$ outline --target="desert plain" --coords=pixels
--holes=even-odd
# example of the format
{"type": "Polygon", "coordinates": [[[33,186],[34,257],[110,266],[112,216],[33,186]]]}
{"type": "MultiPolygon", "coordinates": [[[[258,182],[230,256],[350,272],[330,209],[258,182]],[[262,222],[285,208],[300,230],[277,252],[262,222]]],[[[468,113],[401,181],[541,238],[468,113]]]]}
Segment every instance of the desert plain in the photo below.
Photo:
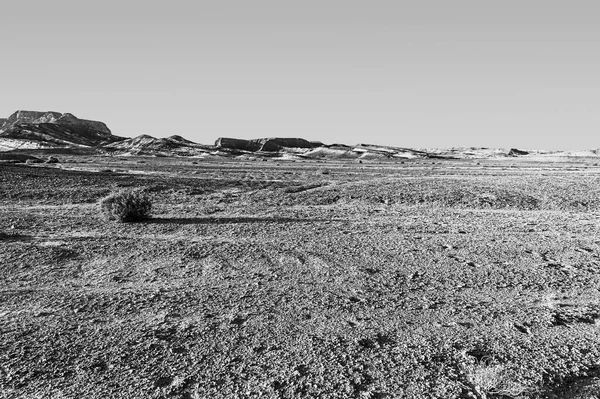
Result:
{"type": "Polygon", "coordinates": [[[0,164],[0,398],[568,398],[600,397],[600,158],[421,159],[400,161],[299,160],[77,155],[58,153],[59,164],[0,164]],[[97,202],[111,192],[134,187],[144,188],[153,201],[153,219],[139,223],[120,223],[104,219],[97,202]]]}

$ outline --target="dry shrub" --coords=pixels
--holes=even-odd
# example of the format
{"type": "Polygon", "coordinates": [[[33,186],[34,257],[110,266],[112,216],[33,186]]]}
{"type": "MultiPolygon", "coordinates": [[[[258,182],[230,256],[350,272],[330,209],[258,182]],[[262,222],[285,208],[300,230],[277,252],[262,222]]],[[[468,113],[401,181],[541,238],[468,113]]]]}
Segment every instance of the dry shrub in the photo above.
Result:
{"type": "Polygon", "coordinates": [[[466,374],[468,380],[480,393],[492,395],[496,395],[514,398],[519,396],[528,391],[527,387],[518,382],[514,375],[501,364],[495,364],[484,359],[478,363],[469,367],[466,374]]]}
{"type": "Polygon", "coordinates": [[[141,189],[128,189],[112,193],[100,200],[100,209],[104,216],[109,220],[116,220],[120,222],[136,222],[146,220],[150,218],[152,203],[145,191],[141,189]]]}

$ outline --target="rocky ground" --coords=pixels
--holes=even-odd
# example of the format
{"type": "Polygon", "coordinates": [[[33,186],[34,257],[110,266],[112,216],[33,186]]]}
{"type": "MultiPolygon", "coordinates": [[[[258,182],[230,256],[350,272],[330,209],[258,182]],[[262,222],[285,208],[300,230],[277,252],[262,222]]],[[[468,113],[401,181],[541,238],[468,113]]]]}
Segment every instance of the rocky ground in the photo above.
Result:
{"type": "Polygon", "coordinates": [[[179,158],[129,158],[59,155],[60,164],[0,165],[0,398],[397,398],[594,398],[600,396],[600,167],[585,159],[555,163],[506,159],[493,161],[416,161],[377,163],[298,161],[208,161],[179,158]],[[154,218],[146,223],[126,224],[104,221],[96,203],[103,196],[122,187],[145,187],[154,201],[154,218]]]}

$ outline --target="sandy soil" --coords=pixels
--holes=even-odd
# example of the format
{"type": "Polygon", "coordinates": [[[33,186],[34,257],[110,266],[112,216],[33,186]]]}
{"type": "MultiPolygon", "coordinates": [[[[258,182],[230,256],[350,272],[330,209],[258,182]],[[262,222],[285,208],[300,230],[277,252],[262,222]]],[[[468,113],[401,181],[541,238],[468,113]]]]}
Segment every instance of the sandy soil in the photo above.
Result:
{"type": "Polygon", "coordinates": [[[594,398],[600,396],[600,167],[584,159],[570,162],[478,161],[412,161],[389,163],[328,163],[313,161],[208,161],[177,158],[105,158],[90,156],[63,156],[59,165],[0,165],[0,398],[393,398],[594,398]],[[99,212],[97,199],[122,187],[146,187],[154,202],[154,218],[146,223],[126,224],[105,221],[99,212]]]}

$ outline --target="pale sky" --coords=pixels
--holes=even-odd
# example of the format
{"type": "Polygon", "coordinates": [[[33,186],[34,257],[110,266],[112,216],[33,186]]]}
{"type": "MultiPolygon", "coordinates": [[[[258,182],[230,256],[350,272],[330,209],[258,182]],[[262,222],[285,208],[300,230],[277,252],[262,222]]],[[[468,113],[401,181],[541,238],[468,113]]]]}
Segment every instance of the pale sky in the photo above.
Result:
{"type": "Polygon", "coordinates": [[[245,138],[274,137],[299,137],[331,143],[371,143],[410,147],[482,146],[551,149],[600,148],[600,3],[593,1],[517,0],[437,0],[393,1],[315,0],[113,1],[20,1],[3,4],[0,26],[0,117],[6,117],[18,109],[69,112],[81,118],[104,121],[116,135],[133,137],[142,134],[164,137],[177,134],[199,143],[213,143],[219,136],[245,138]]]}

